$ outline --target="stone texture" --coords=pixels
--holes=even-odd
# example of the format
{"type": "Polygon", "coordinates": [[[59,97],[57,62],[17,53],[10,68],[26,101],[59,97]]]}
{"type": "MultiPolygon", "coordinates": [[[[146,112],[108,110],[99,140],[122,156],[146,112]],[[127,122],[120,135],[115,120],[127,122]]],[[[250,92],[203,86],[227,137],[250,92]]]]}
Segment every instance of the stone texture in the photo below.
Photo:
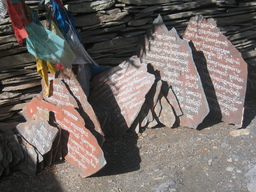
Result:
{"type": "MultiPolygon", "coordinates": [[[[72,96],[64,83],[58,79],[54,79],[50,81],[50,94],[49,96],[45,96],[46,92],[46,88],[44,85],[41,93],[45,101],[47,101],[58,106],[64,105],[67,106],[71,106],[75,108],[78,108],[78,105],[76,101],[73,96],[72,96]]],[[[45,84],[43,83],[42,83],[43,85],[45,84]]]]}
{"type": "Polygon", "coordinates": [[[128,12],[123,12],[118,8],[114,8],[116,9],[111,9],[106,11],[102,11],[100,12],[94,13],[87,15],[77,16],[75,17],[76,21],[76,26],[80,27],[94,25],[101,23],[103,23],[120,20],[125,16],[128,15],[128,12]]]}
{"type": "Polygon", "coordinates": [[[145,96],[148,92],[154,82],[155,77],[151,74],[147,73],[147,65],[140,62],[137,57],[133,56],[128,60],[113,68],[96,76],[93,81],[94,85],[94,88],[91,94],[90,99],[102,125],[105,134],[118,136],[122,136],[132,124],[135,119],[139,113],[142,106],[145,100],[145,96]],[[108,104],[102,109],[109,108],[107,111],[113,114],[110,120],[102,114],[102,110],[99,106],[108,104]],[[111,121],[111,124],[104,123],[111,121]]]}
{"type": "Polygon", "coordinates": [[[110,8],[115,2],[115,0],[96,0],[96,1],[80,3],[78,4],[69,4],[65,6],[66,9],[71,12],[76,13],[85,13],[94,12],[110,8]]]}
{"type": "Polygon", "coordinates": [[[59,113],[56,114],[56,120],[63,130],[62,137],[62,142],[63,154],[66,160],[77,167],[82,177],[87,177],[97,172],[102,168],[103,168],[106,163],[103,152],[100,147],[96,139],[88,129],[86,129],[84,120],[80,115],[73,107],[69,106],[61,106],[59,113]]]}
{"type": "Polygon", "coordinates": [[[197,67],[201,77],[213,117],[220,118],[222,121],[242,126],[246,88],[247,82],[247,65],[239,52],[225,36],[221,33],[213,19],[206,19],[200,16],[191,18],[183,38],[191,40],[196,50],[204,53],[197,56],[197,67]]]}
{"type": "Polygon", "coordinates": [[[66,106],[62,105],[59,107],[42,100],[42,98],[38,97],[34,97],[23,109],[24,116],[28,119],[30,119],[41,110],[47,110],[54,113],[54,118],[59,127],[63,130],[61,133],[62,137],[61,142],[62,154],[69,162],[77,167],[82,177],[86,177],[100,170],[106,163],[104,158],[103,153],[96,139],[89,129],[86,128],[85,121],[78,112],[78,111],[71,106],[66,106]]]}
{"type": "MultiPolygon", "coordinates": [[[[102,131],[101,126],[93,109],[89,102],[88,103],[87,97],[84,92],[71,69],[66,69],[59,73],[58,78],[63,81],[64,81],[70,91],[70,93],[78,103],[79,107],[78,111],[84,119],[86,128],[87,128],[96,135],[100,145],[103,144],[104,138],[104,134],[102,131]]],[[[53,74],[52,76],[49,78],[53,78],[53,74]]]]}
{"type": "Polygon", "coordinates": [[[32,145],[39,151],[41,155],[43,155],[50,151],[52,147],[52,144],[58,132],[58,129],[52,126],[50,126],[46,120],[38,119],[34,119],[36,120],[30,120],[24,123],[19,123],[21,124],[17,125],[17,129],[22,136],[32,145]]]}
{"type": "Polygon", "coordinates": [[[188,127],[195,128],[202,122],[207,115],[209,111],[208,105],[202,86],[200,78],[193,60],[192,53],[188,43],[184,40],[180,39],[175,29],[169,31],[163,23],[162,19],[159,15],[158,17],[154,22],[154,28],[152,29],[153,33],[149,35],[145,42],[145,47],[142,47],[141,52],[141,56],[142,61],[151,64],[159,73],[160,78],[168,84],[172,89],[177,98],[181,108],[183,115],[179,117],[180,121],[180,125],[188,127]]]}
{"type": "Polygon", "coordinates": [[[127,4],[142,5],[150,5],[155,4],[168,3],[171,1],[169,0],[156,0],[158,1],[154,0],[146,0],[148,1],[142,0],[116,0],[119,2],[127,4]]]}

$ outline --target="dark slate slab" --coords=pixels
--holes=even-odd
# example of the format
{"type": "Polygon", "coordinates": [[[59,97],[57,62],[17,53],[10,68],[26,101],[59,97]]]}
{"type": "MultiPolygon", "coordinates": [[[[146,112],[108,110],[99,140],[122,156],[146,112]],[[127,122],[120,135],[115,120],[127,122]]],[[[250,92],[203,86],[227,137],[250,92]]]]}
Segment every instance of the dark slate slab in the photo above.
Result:
{"type": "Polygon", "coordinates": [[[37,162],[38,156],[38,155],[34,147],[27,142],[23,139],[21,139],[21,146],[23,150],[24,157],[23,161],[20,162],[16,167],[17,169],[21,171],[25,174],[30,175],[34,175],[36,173],[37,169],[37,165],[38,161],[37,162]]]}
{"type": "Polygon", "coordinates": [[[95,173],[101,169],[106,163],[103,152],[100,147],[96,139],[88,129],[84,125],[85,123],[83,119],[80,115],[75,109],[70,106],[61,106],[59,113],[56,114],[56,121],[64,131],[62,132],[63,154],[66,160],[67,160],[72,164],[78,168],[82,177],[87,177],[95,173]]]}
{"type": "Polygon", "coordinates": [[[58,132],[58,129],[48,124],[49,123],[45,120],[40,119],[37,119],[33,120],[29,120],[25,123],[21,123],[16,126],[19,133],[32,145],[39,151],[41,155],[43,155],[50,151],[52,147],[52,144],[58,132]]]}
{"type": "Polygon", "coordinates": [[[159,71],[160,78],[170,86],[175,94],[177,98],[182,111],[183,115],[179,117],[180,125],[188,127],[195,128],[201,123],[209,112],[209,109],[205,94],[204,93],[199,75],[192,57],[192,52],[187,41],[181,39],[174,28],[169,31],[163,23],[162,19],[159,15],[158,17],[154,22],[154,26],[153,31],[145,41],[145,47],[142,48],[141,58],[143,62],[150,63],[155,69],[159,71]]]}
{"type": "Polygon", "coordinates": [[[221,33],[213,19],[206,19],[200,16],[192,17],[184,34],[184,38],[192,41],[193,45],[199,52],[195,52],[198,70],[202,78],[202,80],[213,117],[221,118],[222,121],[240,126],[242,125],[246,89],[247,79],[247,65],[240,53],[225,36],[221,33]]]}
{"type": "Polygon", "coordinates": [[[93,81],[94,87],[90,97],[92,103],[95,108],[97,115],[101,116],[100,118],[105,127],[103,129],[107,135],[108,134],[118,136],[122,136],[127,130],[131,125],[139,113],[143,104],[145,100],[146,95],[154,83],[155,77],[151,74],[147,72],[147,65],[140,62],[139,57],[134,56],[129,59],[125,61],[117,66],[96,76],[93,81]],[[104,115],[104,110],[107,110],[110,114],[109,116],[110,120],[104,115]],[[110,124],[104,122],[110,121],[110,124]],[[102,106],[103,108],[99,107],[102,106]]]}
{"type": "Polygon", "coordinates": [[[78,108],[78,105],[76,101],[70,93],[65,84],[59,79],[54,79],[50,81],[50,94],[49,96],[45,96],[46,92],[46,88],[43,82],[42,84],[43,88],[42,90],[42,94],[45,100],[49,102],[58,106],[63,105],[67,106],[71,106],[75,108],[78,108]]]}

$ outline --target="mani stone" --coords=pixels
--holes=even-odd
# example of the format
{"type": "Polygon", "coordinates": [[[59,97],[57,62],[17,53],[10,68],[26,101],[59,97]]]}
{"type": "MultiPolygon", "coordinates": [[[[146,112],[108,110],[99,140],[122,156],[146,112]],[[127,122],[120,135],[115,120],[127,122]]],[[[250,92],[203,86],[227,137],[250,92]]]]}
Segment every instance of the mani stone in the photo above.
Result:
{"type": "Polygon", "coordinates": [[[203,89],[200,78],[198,73],[192,56],[192,52],[187,41],[183,40],[179,37],[175,28],[169,31],[163,23],[161,16],[159,15],[157,19],[154,22],[154,27],[150,36],[146,38],[145,45],[142,49],[141,54],[141,58],[144,63],[148,63],[152,65],[155,70],[159,71],[160,78],[170,86],[177,98],[182,111],[183,115],[179,116],[180,125],[183,126],[193,128],[197,128],[200,123],[202,122],[209,112],[208,104],[203,89]]]}
{"type": "Polygon", "coordinates": [[[240,53],[224,35],[220,31],[217,27],[216,22],[212,19],[206,19],[201,16],[197,16],[192,18],[191,18],[184,34],[184,39],[191,40],[193,45],[195,48],[195,58],[197,58],[197,67],[201,77],[210,108],[212,117],[218,118],[227,123],[234,124],[238,126],[242,126],[246,88],[247,82],[247,65],[240,53]]]}
{"type": "Polygon", "coordinates": [[[85,123],[83,119],[78,112],[71,106],[56,106],[43,100],[39,97],[35,97],[24,107],[23,112],[27,118],[32,118],[34,114],[38,114],[40,110],[46,110],[54,112],[56,121],[59,126],[62,130],[62,152],[64,157],[72,164],[78,168],[82,177],[87,177],[95,173],[101,169],[106,163],[104,158],[103,153],[96,139],[92,134],[89,129],[85,128],[85,123]]]}
{"type": "Polygon", "coordinates": [[[106,135],[119,136],[123,136],[130,127],[138,115],[145,100],[146,95],[152,86],[155,80],[155,76],[147,72],[147,64],[141,63],[137,56],[134,56],[129,59],[123,62],[117,66],[110,69],[94,77],[93,81],[94,87],[91,94],[90,99],[91,102],[99,119],[102,124],[103,130],[106,135]],[[106,117],[106,113],[110,112],[106,117]]]}
{"type": "MultiPolygon", "coordinates": [[[[85,126],[95,135],[97,135],[98,142],[101,144],[99,145],[103,144],[104,140],[104,134],[102,131],[101,126],[95,113],[90,103],[88,102],[87,97],[71,69],[65,69],[58,74],[57,78],[64,82],[70,92],[71,95],[73,96],[77,103],[79,107],[78,111],[83,118],[85,122],[85,126]]],[[[49,79],[53,79],[55,75],[51,74],[49,78],[49,79]]]]}
{"type": "Polygon", "coordinates": [[[62,139],[63,157],[67,160],[76,167],[77,167],[80,173],[81,177],[87,177],[97,172],[102,168],[103,168],[106,163],[103,152],[100,147],[96,139],[88,129],[83,125],[85,124],[83,119],[77,111],[73,107],[69,106],[61,106],[60,109],[61,109],[56,115],[56,121],[64,131],[62,133],[62,139]]]}
{"type": "Polygon", "coordinates": [[[21,123],[16,126],[19,133],[32,145],[39,151],[41,155],[43,155],[50,151],[52,147],[52,144],[58,132],[58,129],[48,124],[47,120],[37,119],[33,120],[33,119],[23,123],[21,123]]]}
{"type": "Polygon", "coordinates": [[[75,108],[78,108],[78,105],[76,101],[73,96],[72,96],[64,83],[59,79],[54,79],[50,81],[50,94],[49,96],[45,96],[46,92],[46,88],[44,83],[42,83],[43,88],[42,91],[43,98],[50,103],[54,104],[58,106],[64,105],[67,106],[71,106],[75,108]]]}

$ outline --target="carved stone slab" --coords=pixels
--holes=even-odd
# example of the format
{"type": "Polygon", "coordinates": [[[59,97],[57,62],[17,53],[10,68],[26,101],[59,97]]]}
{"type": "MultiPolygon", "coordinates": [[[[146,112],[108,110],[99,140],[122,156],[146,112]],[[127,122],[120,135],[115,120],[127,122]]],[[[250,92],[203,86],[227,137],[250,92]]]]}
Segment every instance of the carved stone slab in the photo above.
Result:
{"type": "Polygon", "coordinates": [[[106,163],[103,152],[100,147],[96,139],[89,130],[85,128],[84,123],[85,125],[83,118],[79,114],[73,107],[69,106],[61,106],[61,113],[57,113],[56,116],[57,123],[60,125],[63,130],[66,130],[62,134],[63,151],[65,159],[78,168],[82,177],[86,177],[91,175],[95,173],[101,169],[106,163]]]}
{"type": "Polygon", "coordinates": [[[192,41],[197,51],[202,51],[207,63],[205,63],[203,58],[199,59],[198,67],[210,106],[211,112],[213,112],[213,116],[222,118],[222,121],[240,126],[242,125],[246,87],[247,79],[247,65],[238,51],[232,44],[220,31],[217,27],[216,22],[212,19],[206,19],[200,16],[191,18],[184,34],[184,38],[192,41]]]}
{"type": "MultiPolygon", "coordinates": [[[[67,106],[71,106],[75,108],[78,108],[77,102],[69,92],[69,91],[63,82],[58,79],[54,79],[50,81],[50,86],[51,88],[50,95],[49,97],[45,96],[43,96],[45,100],[49,102],[58,106],[63,105],[67,106]]],[[[42,83],[43,86],[42,95],[45,95],[46,91],[46,86],[45,88],[44,83],[42,83]]]]}
{"type": "Polygon", "coordinates": [[[209,109],[205,94],[204,93],[199,75],[192,57],[192,52],[187,41],[180,39],[174,27],[170,32],[163,23],[161,16],[157,16],[159,17],[154,21],[154,27],[153,32],[147,40],[146,38],[145,46],[142,50],[141,58],[144,63],[149,63],[157,70],[159,70],[161,78],[164,81],[171,87],[175,94],[177,98],[181,108],[183,115],[179,117],[180,119],[180,125],[188,127],[195,128],[200,124],[209,112],[209,109]]]}
{"type": "MultiPolygon", "coordinates": [[[[63,81],[67,86],[68,90],[70,90],[70,93],[75,99],[78,104],[79,108],[78,110],[80,114],[84,119],[85,121],[86,127],[92,131],[96,131],[102,137],[105,135],[102,131],[101,126],[93,109],[89,102],[88,103],[87,97],[84,92],[71,69],[65,69],[58,74],[57,78],[63,81]]],[[[49,79],[53,79],[54,77],[52,74],[49,79]]],[[[102,140],[104,139],[102,138],[98,138],[102,140]]]]}
{"type": "Polygon", "coordinates": [[[32,145],[39,151],[41,155],[43,155],[50,151],[52,147],[52,144],[58,132],[58,129],[48,124],[48,123],[46,120],[38,119],[35,120],[28,120],[27,122],[18,124],[16,127],[20,134],[32,145]]]}
{"type": "Polygon", "coordinates": [[[23,108],[23,112],[28,119],[33,117],[33,114],[38,114],[38,110],[46,110],[54,112],[56,122],[60,127],[63,131],[62,132],[62,147],[64,156],[70,163],[74,165],[78,168],[80,172],[82,177],[86,177],[95,173],[98,171],[106,164],[103,153],[96,139],[92,134],[85,126],[84,119],[80,115],[77,110],[70,106],[60,106],[58,107],[52,104],[42,100],[40,97],[35,97],[23,108]]]}
{"type": "MultiPolygon", "coordinates": [[[[97,115],[101,116],[101,122],[109,121],[104,114],[99,115],[99,113],[106,108],[112,115],[109,116],[111,123],[110,131],[106,131],[106,127],[102,128],[109,134],[117,136],[122,136],[127,130],[131,125],[137,116],[140,111],[143,104],[145,100],[145,97],[148,92],[153,84],[155,79],[154,75],[147,72],[147,65],[140,62],[139,57],[134,56],[115,67],[96,76],[93,81],[95,87],[92,92],[90,97],[91,101],[95,107],[97,115]],[[104,109],[99,109],[99,105],[105,106],[104,109]]],[[[108,122],[104,124],[108,127],[108,122]]]]}
{"type": "Polygon", "coordinates": [[[37,114],[41,113],[43,111],[48,110],[46,111],[51,111],[55,113],[57,113],[60,109],[54,105],[50,103],[43,100],[38,96],[36,96],[28,103],[24,106],[22,111],[23,115],[24,116],[26,120],[28,120],[36,118],[37,114]]]}

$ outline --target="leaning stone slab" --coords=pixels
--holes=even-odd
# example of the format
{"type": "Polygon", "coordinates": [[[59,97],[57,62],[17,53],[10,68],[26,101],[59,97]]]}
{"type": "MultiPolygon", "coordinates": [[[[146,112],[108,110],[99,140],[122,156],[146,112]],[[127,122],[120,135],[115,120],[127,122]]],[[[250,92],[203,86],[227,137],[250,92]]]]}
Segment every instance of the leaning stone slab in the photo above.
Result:
{"type": "Polygon", "coordinates": [[[42,84],[43,88],[41,93],[44,99],[50,103],[54,104],[58,106],[64,105],[67,106],[71,106],[75,108],[78,108],[78,105],[76,101],[73,96],[72,96],[64,83],[59,79],[54,79],[50,81],[50,94],[49,96],[45,96],[47,89],[44,84],[43,82],[42,84]]]}
{"type": "Polygon", "coordinates": [[[102,125],[105,133],[110,135],[121,136],[128,130],[139,113],[143,104],[145,100],[145,97],[148,92],[153,84],[155,79],[154,75],[147,72],[147,65],[140,62],[138,57],[134,56],[117,66],[96,76],[93,81],[94,85],[94,88],[90,96],[90,100],[100,120],[104,125],[102,125]],[[104,112],[105,108],[110,113],[109,118],[106,118],[104,112]],[[111,122],[109,123],[105,123],[103,122],[111,122]],[[103,108],[99,107],[102,106],[103,108]]]}
{"type": "MultiPolygon", "coordinates": [[[[85,125],[91,132],[95,132],[98,136],[97,138],[100,144],[103,144],[104,138],[103,139],[104,134],[102,131],[101,126],[95,113],[90,103],[88,102],[87,97],[71,69],[65,69],[58,74],[57,77],[59,80],[63,81],[69,91],[69,92],[74,98],[79,106],[78,111],[85,121],[85,125]]],[[[50,80],[54,78],[54,74],[49,77],[50,80]]]]}
{"type": "Polygon", "coordinates": [[[62,141],[63,156],[72,164],[77,167],[82,177],[87,177],[97,172],[106,164],[104,156],[102,151],[96,139],[92,134],[89,129],[86,128],[84,120],[80,115],[77,110],[70,106],[64,106],[62,105],[58,107],[54,105],[43,100],[39,97],[35,97],[24,107],[23,112],[28,119],[31,119],[34,115],[39,113],[39,111],[46,110],[54,112],[56,122],[62,130],[61,132],[62,138],[61,143],[62,141]]]}
{"type": "Polygon", "coordinates": [[[234,124],[238,126],[242,125],[244,109],[244,104],[247,81],[247,65],[240,53],[225,36],[221,33],[213,19],[206,19],[201,16],[198,16],[191,18],[184,34],[184,39],[191,40],[195,48],[199,52],[195,52],[195,56],[197,58],[197,66],[199,73],[200,73],[211,111],[213,117],[220,118],[223,122],[234,124]],[[198,58],[199,53],[204,58],[198,58]]]}
{"type": "Polygon", "coordinates": [[[61,109],[56,115],[56,120],[63,130],[62,135],[62,139],[63,157],[67,160],[76,167],[77,167],[80,173],[81,177],[87,177],[97,172],[106,165],[106,161],[103,152],[100,147],[98,143],[96,138],[92,134],[84,125],[85,123],[83,119],[79,114],[73,107],[69,106],[61,106],[60,109],[61,109]]]}
{"type": "Polygon", "coordinates": [[[192,52],[187,41],[181,39],[174,28],[169,31],[163,23],[161,16],[158,16],[154,23],[153,33],[150,34],[148,40],[146,37],[145,45],[142,49],[141,54],[141,58],[143,62],[151,64],[155,70],[159,71],[160,78],[170,86],[177,98],[181,109],[183,114],[184,115],[180,116],[179,115],[180,125],[187,127],[196,128],[204,119],[209,112],[209,108],[208,105],[201,82],[200,78],[198,73],[192,56],[192,52]]]}

